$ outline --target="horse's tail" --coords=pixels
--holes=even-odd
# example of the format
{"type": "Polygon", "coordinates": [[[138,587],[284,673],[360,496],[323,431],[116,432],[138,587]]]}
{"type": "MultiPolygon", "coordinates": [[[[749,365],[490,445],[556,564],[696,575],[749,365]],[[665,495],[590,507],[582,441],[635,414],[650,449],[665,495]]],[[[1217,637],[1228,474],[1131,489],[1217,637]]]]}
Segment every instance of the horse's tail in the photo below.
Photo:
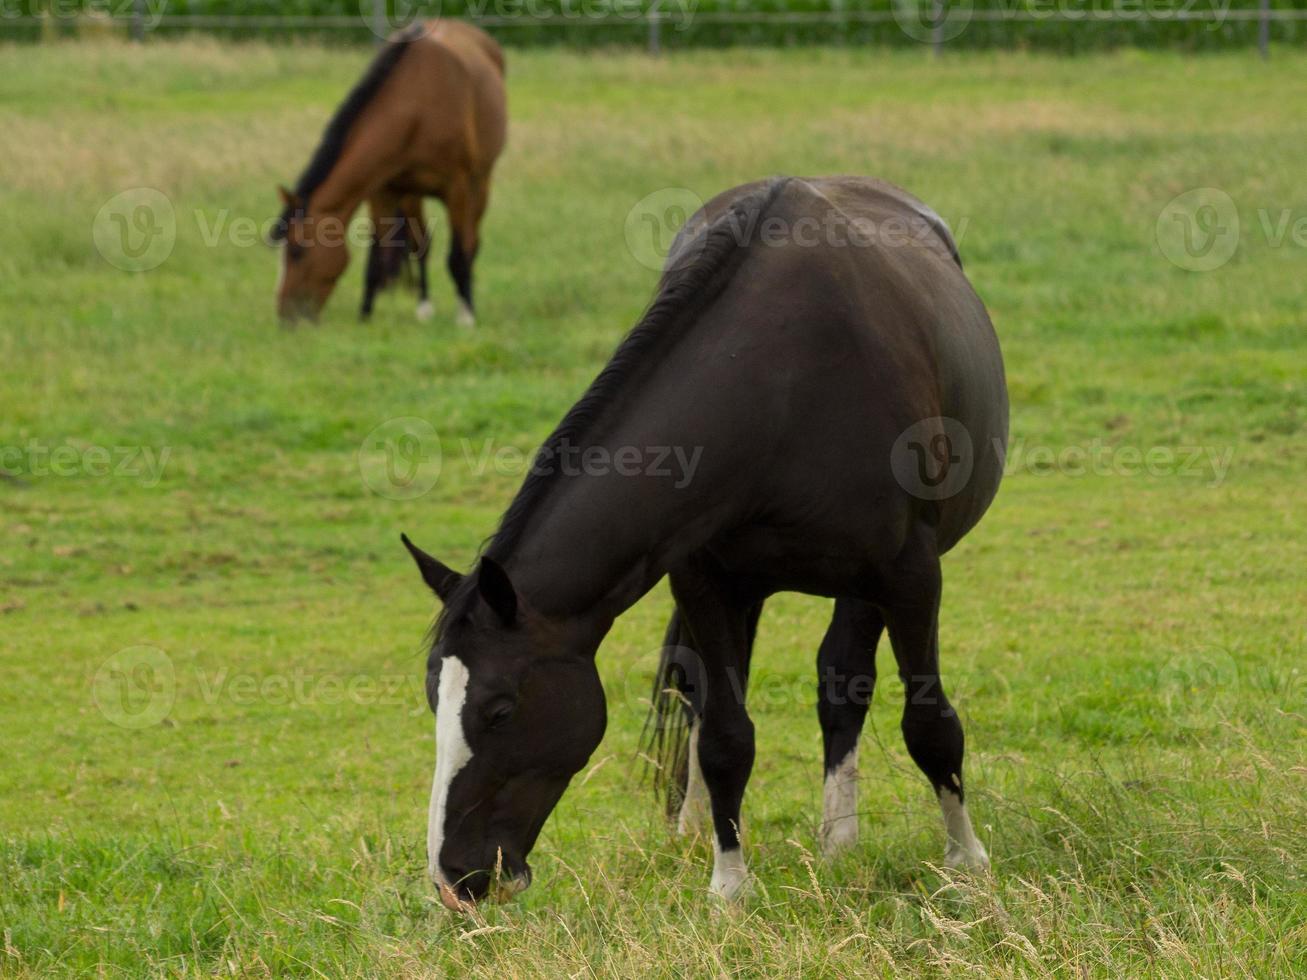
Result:
{"type": "Polygon", "coordinates": [[[674,612],[669,622],[654,681],[650,709],[641,739],[643,752],[652,770],[655,793],[662,801],[666,816],[674,819],[679,812],[688,784],[691,723],[697,712],[702,710],[701,662],[688,645],[689,637],[678,612],[674,612]]]}

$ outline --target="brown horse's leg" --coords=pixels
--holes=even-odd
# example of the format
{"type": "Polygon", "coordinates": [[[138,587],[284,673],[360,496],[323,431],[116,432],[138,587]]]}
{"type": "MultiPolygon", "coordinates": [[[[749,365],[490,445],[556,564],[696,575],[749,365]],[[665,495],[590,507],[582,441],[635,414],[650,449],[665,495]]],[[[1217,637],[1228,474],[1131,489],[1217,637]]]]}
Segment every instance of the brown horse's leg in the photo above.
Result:
{"type": "Polygon", "coordinates": [[[396,227],[397,199],[391,195],[381,192],[368,199],[369,214],[374,229],[365,268],[364,294],[360,310],[360,319],[366,321],[371,317],[375,296],[386,284],[386,246],[395,241],[401,241],[402,228],[396,227]]]}
{"type": "Polygon", "coordinates": [[[416,312],[417,318],[421,321],[429,320],[434,313],[429,297],[427,263],[430,247],[430,234],[424,218],[423,198],[418,194],[404,198],[403,209],[407,224],[407,244],[409,253],[414,257],[418,270],[418,304],[416,312]]]}
{"type": "Polygon", "coordinates": [[[475,323],[472,287],[472,269],[479,245],[479,224],[488,202],[489,184],[488,178],[479,178],[468,175],[462,175],[452,182],[444,197],[450,220],[451,236],[447,267],[460,297],[460,307],[457,318],[460,325],[471,327],[475,323]]]}

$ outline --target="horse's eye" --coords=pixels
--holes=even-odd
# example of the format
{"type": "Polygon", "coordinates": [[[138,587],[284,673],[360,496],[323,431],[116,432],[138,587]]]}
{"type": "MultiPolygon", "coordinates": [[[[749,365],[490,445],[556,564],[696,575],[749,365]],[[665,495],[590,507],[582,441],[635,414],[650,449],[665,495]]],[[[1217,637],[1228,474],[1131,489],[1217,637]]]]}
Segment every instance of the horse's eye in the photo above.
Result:
{"type": "Polygon", "coordinates": [[[504,723],[514,713],[515,703],[505,698],[496,701],[489,706],[485,715],[487,729],[493,729],[504,723]]]}

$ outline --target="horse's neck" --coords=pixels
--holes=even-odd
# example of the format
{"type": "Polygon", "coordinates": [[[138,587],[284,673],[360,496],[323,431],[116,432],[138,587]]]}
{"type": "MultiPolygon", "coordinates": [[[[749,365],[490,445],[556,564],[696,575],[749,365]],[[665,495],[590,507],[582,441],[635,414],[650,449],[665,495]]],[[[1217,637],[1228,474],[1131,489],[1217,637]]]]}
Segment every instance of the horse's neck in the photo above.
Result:
{"type": "Polygon", "coordinates": [[[395,167],[395,136],[390,132],[392,125],[383,111],[363,115],[356,123],[344,148],[327,177],[313,194],[310,209],[316,216],[337,218],[347,222],[363,201],[377,188],[385,184],[395,167]]]}
{"type": "Polygon", "coordinates": [[[559,475],[539,502],[506,558],[514,581],[528,599],[546,613],[571,614],[595,608],[614,618],[644,595],[682,557],[701,546],[737,517],[736,510],[749,495],[741,492],[741,460],[729,434],[741,431],[731,412],[715,411],[712,420],[701,419],[696,397],[710,381],[693,354],[682,351],[661,353],[657,369],[609,410],[614,416],[594,427],[603,435],[576,447],[572,466],[580,475],[559,475]]]}
{"type": "Polygon", "coordinates": [[[644,485],[637,501],[619,482],[635,483],[639,477],[602,479],[582,476],[561,478],[513,550],[508,562],[511,578],[528,601],[545,613],[563,616],[596,612],[613,619],[653,587],[694,534],[693,521],[677,504],[674,490],[644,485]]]}

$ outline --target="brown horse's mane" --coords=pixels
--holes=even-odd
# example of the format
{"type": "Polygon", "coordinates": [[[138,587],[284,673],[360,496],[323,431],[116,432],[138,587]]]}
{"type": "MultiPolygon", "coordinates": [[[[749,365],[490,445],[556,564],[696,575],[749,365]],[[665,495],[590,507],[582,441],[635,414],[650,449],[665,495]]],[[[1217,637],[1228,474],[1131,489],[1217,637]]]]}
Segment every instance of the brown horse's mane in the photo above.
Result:
{"type": "MultiPolygon", "coordinates": [[[[694,231],[692,239],[675,243],[676,254],[685,256],[694,247],[693,260],[676,262],[664,272],[657,293],[635,327],[622,340],[612,358],[538,451],[539,466],[535,464],[481,553],[502,561],[515,548],[542,499],[561,473],[561,467],[552,464],[564,445],[581,445],[607,406],[621,393],[629,390],[631,378],[648,360],[657,345],[663,344],[693,324],[689,313],[704,306],[720,293],[765,215],[791,178],[778,178],[740,198],[712,222],[694,231]]],[[[468,575],[447,601],[433,631],[433,639],[443,624],[467,615],[475,593],[474,575],[468,575]]]]}
{"type": "Polygon", "coordinates": [[[343,151],[347,136],[354,123],[375,97],[413,42],[422,36],[424,29],[420,23],[414,23],[385,43],[363,76],[349,93],[331,118],[309,163],[298,179],[294,191],[298,203],[287,206],[271,231],[272,241],[284,239],[289,223],[301,214],[311,194],[325,182],[343,151]]]}

